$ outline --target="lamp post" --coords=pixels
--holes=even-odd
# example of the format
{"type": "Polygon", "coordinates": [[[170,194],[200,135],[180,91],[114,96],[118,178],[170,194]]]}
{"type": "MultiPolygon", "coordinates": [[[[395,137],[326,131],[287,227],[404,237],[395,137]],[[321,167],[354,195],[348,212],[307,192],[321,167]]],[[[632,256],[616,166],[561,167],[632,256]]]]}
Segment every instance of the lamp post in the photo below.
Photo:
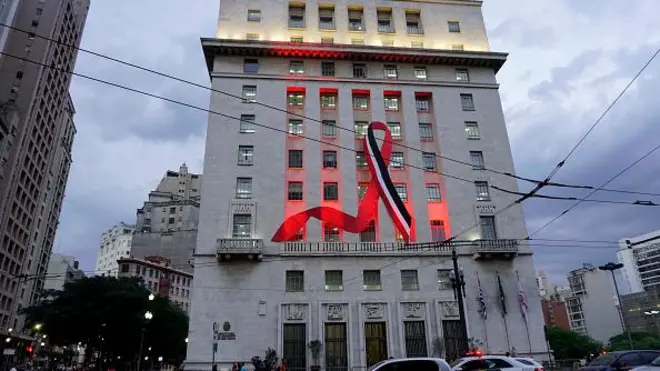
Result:
{"type": "Polygon", "coordinates": [[[141,334],[138,356],[137,371],[140,371],[141,367],[142,355],[143,344],[144,340],[144,336],[146,328],[146,324],[153,318],[153,314],[149,311],[148,311],[144,314],[145,322],[145,326],[142,327],[141,334]]]}
{"type": "Polygon", "coordinates": [[[454,296],[457,300],[459,314],[460,332],[459,354],[455,356],[460,357],[465,355],[469,349],[467,334],[466,321],[464,306],[465,285],[464,274],[462,268],[459,268],[456,248],[455,246],[452,250],[453,269],[450,273],[450,279],[452,287],[454,290],[454,296]]]}
{"type": "Polygon", "coordinates": [[[623,268],[624,264],[620,263],[608,262],[607,264],[597,267],[603,271],[608,271],[611,273],[614,284],[618,302],[619,304],[619,315],[622,327],[627,334],[630,350],[634,349],[630,331],[628,327],[625,324],[623,316],[622,305],[621,298],[615,274],[615,271],[623,268]]]}

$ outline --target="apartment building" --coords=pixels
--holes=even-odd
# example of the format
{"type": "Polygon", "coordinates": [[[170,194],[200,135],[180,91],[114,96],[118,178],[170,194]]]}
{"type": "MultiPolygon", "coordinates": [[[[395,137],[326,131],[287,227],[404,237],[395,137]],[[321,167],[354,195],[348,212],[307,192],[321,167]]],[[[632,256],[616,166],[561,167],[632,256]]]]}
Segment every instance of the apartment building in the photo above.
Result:
{"type": "Polygon", "coordinates": [[[106,231],[102,234],[95,267],[95,275],[100,276],[106,276],[117,277],[118,273],[118,265],[117,261],[121,258],[126,258],[130,256],[133,237],[135,230],[135,225],[131,225],[121,222],[106,231]]]}
{"type": "Polygon", "coordinates": [[[619,243],[620,249],[617,253],[617,258],[619,262],[624,264],[622,270],[624,278],[631,293],[639,292],[660,287],[660,229],[640,236],[622,239],[619,243]]]}
{"type": "Polygon", "coordinates": [[[79,279],[86,276],[79,266],[79,261],[73,256],[58,254],[53,254],[49,261],[47,272],[47,279],[43,290],[63,290],[65,284],[79,279]]]}
{"type": "Polygon", "coordinates": [[[136,230],[133,237],[130,256],[140,259],[150,256],[161,256],[171,261],[174,268],[192,273],[192,260],[197,238],[197,231],[199,216],[199,202],[201,190],[201,175],[190,173],[185,163],[180,166],[179,171],[167,171],[154,191],[150,192],[147,200],[137,212],[136,230]]]}
{"type": "Polygon", "coordinates": [[[333,2],[268,0],[221,0],[216,37],[201,40],[213,88],[239,96],[242,100],[214,92],[209,109],[238,119],[209,115],[190,319],[187,370],[211,370],[213,321],[223,329],[216,359],[220,368],[229,368],[234,360],[246,360],[272,346],[293,370],[314,365],[308,344],[318,339],[323,346],[318,362],[328,368],[366,367],[389,357],[459,356],[461,328],[451,277],[451,249],[456,247],[465,277],[467,335],[482,340],[488,353],[503,353],[511,349],[542,358],[547,356],[539,296],[530,248],[518,241],[527,235],[520,206],[502,211],[516,199],[489,186],[517,190],[515,179],[490,172],[485,168],[514,173],[514,168],[495,75],[508,55],[490,51],[479,1],[453,0],[406,1],[338,0],[333,2]],[[517,274],[528,299],[529,335],[517,306],[517,274]],[[491,314],[485,319],[479,314],[477,273],[491,314]],[[506,296],[507,314],[499,313],[498,273],[506,296]],[[437,246],[456,233],[457,243],[437,246]],[[391,141],[381,141],[383,132],[391,134],[391,141]],[[467,183],[442,174],[468,179],[467,183]],[[392,182],[385,187],[384,173],[392,182]]]}
{"type": "Polygon", "coordinates": [[[32,61],[73,71],[77,55],[76,49],[39,38],[37,34],[60,40],[66,44],[79,45],[89,6],[89,0],[24,0],[19,2],[3,1],[0,11],[20,31],[4,29],[2,34],[3,52],[29,60],[25,61],[9,56],[0,57],[0,250],[2,269],[0,273],[0,332],[11,328],[23,328],[18,312],[36,300],[44,286],[44,279],[18,281],[11,278],[19,275],[43,276],[46,272],[54,240],[71,163],[71,148],[75,132],[73,117],[76,111],[68,92],[71,74],[28,62],[32,61]]]}

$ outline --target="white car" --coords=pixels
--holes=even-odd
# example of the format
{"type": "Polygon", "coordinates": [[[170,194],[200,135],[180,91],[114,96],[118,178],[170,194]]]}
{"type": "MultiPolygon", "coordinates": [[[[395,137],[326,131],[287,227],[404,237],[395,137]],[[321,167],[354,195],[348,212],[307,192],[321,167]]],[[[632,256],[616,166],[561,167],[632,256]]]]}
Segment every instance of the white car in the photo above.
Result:
{"type": "Polygon", "coordinates": [[[534,365],[530,365],[510,357],[491,355],[486,355],[479,357],[466,357],[458,359],[453,366],[453,371],[476,371],[480,370],[495,371],[503,370],[510,371],[534,371],[537,367],[534,365]]]}
{"type": "Polygon", "coordinates": [[[545,371],[544,366],[539,362],[532,358],[515,357],[511,357],[518,361],[527,365],[535,367],[535,371],[545,371]]]}
{"type": "Polygon", "coordinates": [[[445,360],[440,358],[402,358],[400,359],[390,359],[382,361],[371,366],[367,371],[451,371],[451,368],[445,360]]]}

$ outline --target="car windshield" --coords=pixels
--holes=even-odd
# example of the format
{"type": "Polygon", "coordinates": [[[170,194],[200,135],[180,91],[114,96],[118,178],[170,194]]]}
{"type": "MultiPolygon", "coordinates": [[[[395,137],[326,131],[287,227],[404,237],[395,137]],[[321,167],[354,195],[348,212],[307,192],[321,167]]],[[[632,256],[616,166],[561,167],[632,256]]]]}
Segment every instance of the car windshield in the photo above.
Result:
{"type": "Polygon", "coordinates": [[[652,361],[651,364],[651,365],[656,366],[660,366],[660,357],[658,357],[652,361]]]}
{"type": "Polygon", "coordinates": [[[535,366],[535,363],[527,359],[521,358],[516,358],[516,360],[524,364],[528,365],[535,366]]]}
{"type": "Polygon", "coordinates": [[[453,368],[458,364],[464,360],[466,358],[459,358],[457,359],[450,364],[451,368],[453,368]]]}
{"type": "Polygon", "coordinates": [[[611,363],[617,358],[617,356],[612,354],[606,354],[598,357],[589,364],[592,365],[607,365],[611,363]]]}

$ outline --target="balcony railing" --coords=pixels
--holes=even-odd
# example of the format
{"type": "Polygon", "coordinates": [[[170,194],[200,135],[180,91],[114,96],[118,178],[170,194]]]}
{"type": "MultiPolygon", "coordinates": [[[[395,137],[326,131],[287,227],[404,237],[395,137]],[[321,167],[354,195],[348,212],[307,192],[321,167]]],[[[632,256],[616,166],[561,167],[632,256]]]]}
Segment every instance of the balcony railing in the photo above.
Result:
{"type": "Polygon", "coordinates": [[[364,254],[373,255],[406,255],[412,253],[418,253],[421,255],[447,255],[451,254],[452,244],[425,243],[417,244],[394,243],[374,242],[286,242],[281,245],[280,253],[284,255],[331,255],[335,254],[350,255],[360,255],[364,254]]]}
{"type": "Polygon", "coordinates": [[[217,244],[217,255],[218,261],[241,260],[248,260],[261,261],[263,254],[263,248],[264,244],[262,239],[242,239],[234,238],[230,239],[224,238],[226,239],[218,239],[217,244]]]}
{"type": "Polygon", "coordinates": [[[507,260],[515,258],[519,251],[519,247],[518,240],[506,239],[497,239],[493,240],[477,240],[473,241],[474,244],[473,249],[473,253],[476,259],[503,259],[507,260]]]}

